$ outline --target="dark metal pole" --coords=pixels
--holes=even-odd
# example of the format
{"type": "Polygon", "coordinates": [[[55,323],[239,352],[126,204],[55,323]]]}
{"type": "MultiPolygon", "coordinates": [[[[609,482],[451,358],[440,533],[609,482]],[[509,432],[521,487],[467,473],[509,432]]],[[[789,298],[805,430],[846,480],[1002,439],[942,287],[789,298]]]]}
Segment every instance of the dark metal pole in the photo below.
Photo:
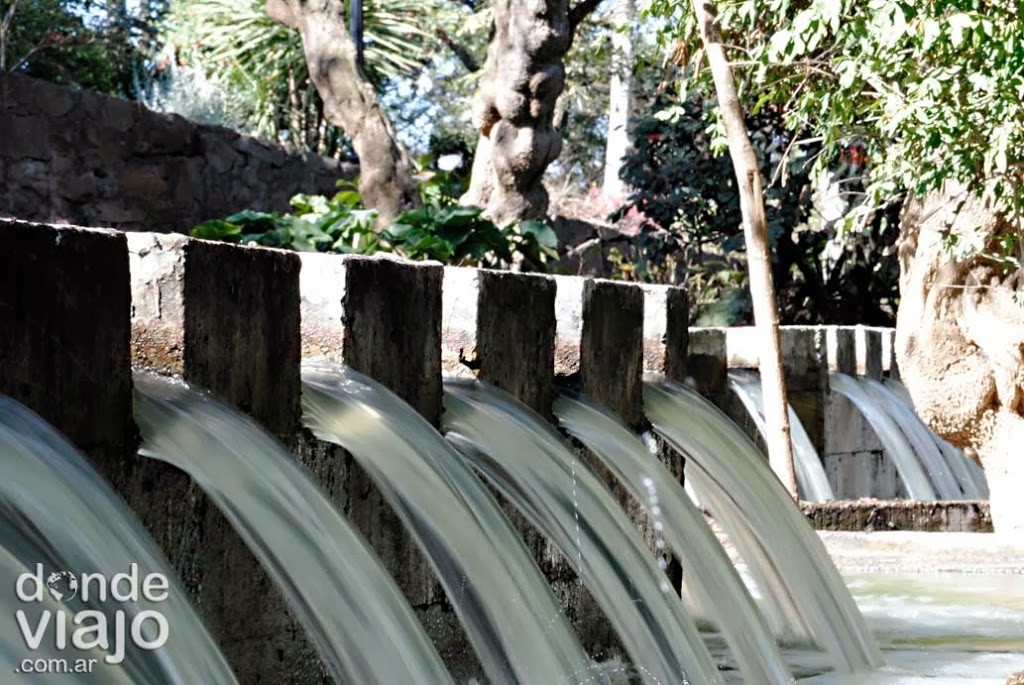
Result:
{"type": "Polygon", "coordinates": [[[363,0],[350,0],[350,24],[352,38],[356,48],[356,56],[357,64],[361,70],[364,66],[364,25],[363,0]]]}

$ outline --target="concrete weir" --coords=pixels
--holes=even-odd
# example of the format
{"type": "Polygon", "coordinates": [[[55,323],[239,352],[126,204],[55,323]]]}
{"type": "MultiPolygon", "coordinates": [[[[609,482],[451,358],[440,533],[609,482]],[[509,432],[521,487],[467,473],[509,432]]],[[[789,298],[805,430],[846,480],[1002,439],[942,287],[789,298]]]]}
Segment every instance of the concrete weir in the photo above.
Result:
{"type": "MultiPolygon", "coordinates": [[[[728,394],[727,369],[756,366],[757,356],[747,329],[688,329],[686,290],[562,276],[554,277],[449,267],[390,258],[305,254],[208,242],[171,234],[135,233],[0,221],[0,392],[28,405],[76,443],[142,519],[175,568],[243,685],[328,683],[320,661],[274,585],[227,522],[185,474],[162,462],[136,457],[137,435],[132,419],[132,368],[177,375],[246,413],[286,444],[375,550],[417,612],[459,683],[476,674],[474,656],[429,565],[367,476],[345,451],[314,439],[301,425],[301,360],[317,358],[343,363],[387,386],[436,426],[442,422],[442,374],[480,377],[514,395],[548,418],[557,389],[578,390],[604,403],[637,431],[647,428],[642,409],[642,374],[656,371],[677,382],[692,378],[698,389],[728,411],[735,411],[728,394]]],[[[829,370],[893,377],[891,331],[798,327],[782,329],[792,400],[834,481],[853,489],[865,466],[883,462],[877,440],[828,389],[829,370]]],[[[518,521],[528,543],[593,655],[609,656],[618,650],[609,625],[550,543],[518,521]]],[[[807,512],[825,525],[896,527],[985,519],[984,511],[958,512],[946,507],[930,518],[872,512],[836,516],[817,510],[807,512]]],[[[663,449],[661,456],[681,479],[682,457],[663,449]]],[[[631,510],[641,528],[644,516],[631,510]]]]}

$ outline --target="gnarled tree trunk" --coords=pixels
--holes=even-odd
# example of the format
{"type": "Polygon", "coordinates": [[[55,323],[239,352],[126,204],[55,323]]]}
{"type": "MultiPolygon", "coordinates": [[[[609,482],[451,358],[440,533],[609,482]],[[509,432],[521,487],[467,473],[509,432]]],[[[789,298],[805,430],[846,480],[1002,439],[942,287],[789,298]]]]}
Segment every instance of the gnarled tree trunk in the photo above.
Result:
{"type": "Polygon", "coordinates": [[[380,226],[386,226],[403,211],[420,203],[408,154],[396,138],[394,130],[373,89],[357,63],[356,47],[345,27],[345,3],[341,0],[267,0],[268,15],[273,19],[300,32],[310,76],[324,103],[325,118],[349,135],[360,162],[359,188],[364,204],[378,211],[380,226]]]}
{"type": "Polygon", "coordinates": [[[570,10],[568,0],[493,0],[492,5],[494,16],[493,32],[480,86],[473,103],[473,122],[480,134],[473,167],[471,185],[461,202],[483,207],[487,216],[501,226],[525,219],[544,219],[548,208],[548,195],[541,181],[544,170],[561,152],[561,138],[553,123],[554,108],[565,83],[564,57],[569,48],[577,24],[599,4],[599,0],[584,0],[570,10]]]}
{"type": "MultiPolygon", "coordinates": [[[[982,236],[1024,236],[1021,224],[1013,224],[992,212],[979,198],[951,185],[942,191],[907,201],[901,223],[900,255],[901,267],[901,300],[897,320],[896,352],[901,376],[912,397],[917,412],[936,433],[982,461],[988,481],[993,522],[997,532],[1024,531],[1024,307],[1019,298],[1024,281],[1024,273],[1019,268],[1009,270],[981,253],[958,261],[947,252],[944,236],[954,234],[962,244],[982,236]]],[[[994,239],[985,247],[994,248],[994,239]]]]}

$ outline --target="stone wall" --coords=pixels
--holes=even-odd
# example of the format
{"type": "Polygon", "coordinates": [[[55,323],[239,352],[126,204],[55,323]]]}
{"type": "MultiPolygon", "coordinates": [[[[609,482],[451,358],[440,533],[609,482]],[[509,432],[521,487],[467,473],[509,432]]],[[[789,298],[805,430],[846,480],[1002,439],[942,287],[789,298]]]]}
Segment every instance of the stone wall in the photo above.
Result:
{"type": "Polygon", "coordinates": [[[76,90],[16,74],[2,73],[0,77],[0,215],[32,220],[119,228],[124,230],[185,231],[201,221],[225,216],[246,208],[268,211],[288,209],[289,198],[298,192],[330,194],[339,178],[353,178],[357,167],[309,154],[291,154],[280,148],[220,127],[199,125],[181,117],[149,111],[139,103],[76,90]]]}

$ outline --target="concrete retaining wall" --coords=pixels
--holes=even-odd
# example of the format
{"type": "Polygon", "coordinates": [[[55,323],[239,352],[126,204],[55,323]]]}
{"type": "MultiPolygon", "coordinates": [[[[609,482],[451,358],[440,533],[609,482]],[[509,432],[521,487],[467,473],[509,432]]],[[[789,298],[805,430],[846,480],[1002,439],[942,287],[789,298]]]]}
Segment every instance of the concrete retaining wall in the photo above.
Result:
{"type": "MultiPolygon", "coordinates": [[[[339,508],[363,533],[410,600],[459,682],[475,674],[476,662],[442,591],[422,555],[367,476],[343,450],[320,443],[300,427],[299,363],[302,356],[337,359],[385,384],[436,425],[441,420],[441,368],[489,380],[548,416],[557,382],[599,398],[637,429],[645,429],[640,388],[644,371],[660,372],[677,381],[692,375],[700,389],[721,403],[728,364],[751,364],[747,330],[687,330],[685,291],[586,279],[489,272],[383,258],[307,255],[192,240],[182,236],[45,226],[0,220],[0,326],[0,391],[28,404],[79,445],[138,513],[172,563],[243,683],[323,683],[326,679],[319,660],[277,590],[230,526],[186,475],[161,462],[136,458],[131,409],[131,365],[180,375],[254,417],[291,447],[339,508]]],[[[830,431],[824,332],[820,329],[792,329],[784,334],[788,371],[809,422],[820,422],[819,438],[830,431]]],[[[555,550],[540,535],[523,533],[588,646],[596,654],[614,654],[617,642],[606,621],[555,550]]],[[[925,516],[881,514],[842,513],[846,526],[979,526],[985,514],[948,509],[925,516]]],[[[865,342],[864,370],[876,374],[882,366],[868,360],[883,345],[865,342]]],[[[682,478],[682,459],[664,450],[666,465],[682,478]]],[[[823,525],[837,525],[836,513],[810,512],[823,525]]],[[[844,347],[841,365],[858,356],[844,347]]]]}
{"type": "Polygon", "coordinates": [[[287,211],[290,197],[297,193],[333,194],[338,178],[352,178],[357,172],[356,166],[308,154],[291,154],[282,149],[220,127],[199,125],[179,116],[156,113],[135,102],[77,90],[8,72],[0,73],[0,215],[38,221],[58,221],[131,230],[185,231],[204,220],[219,218],[247,208],[269,211],[287,211]]]}

